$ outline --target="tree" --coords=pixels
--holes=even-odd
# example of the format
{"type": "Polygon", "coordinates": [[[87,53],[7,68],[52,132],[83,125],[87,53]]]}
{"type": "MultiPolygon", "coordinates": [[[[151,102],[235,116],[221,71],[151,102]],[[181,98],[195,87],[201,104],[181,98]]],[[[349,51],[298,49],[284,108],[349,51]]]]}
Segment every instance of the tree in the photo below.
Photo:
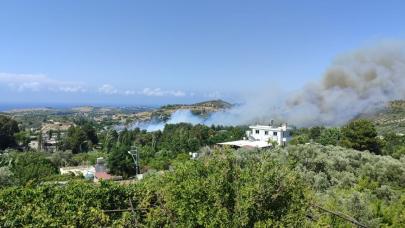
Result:
{"type": "Polygon", "coordinates": [[[404,155],[405,155],[405,136],[393,133],[387,133],[383,135],[383,139],[384,145],[382,149],[382,154],[385,155],[389,155],[395,158],[399,158],[404,155]]]}
{"type": "Polygon", "coordinates": [[[122,145],[113,148],[108,157],[107,164],[109,169],[112,174],[121,175],[125,177],[128,177],[135,174],[136,172],[135,165],[133,160],[131,156],[128,152],[130,150],[130,146],[122,145]]]}
{"type": "Polygon", "coordinates": [[[63,146],[65,150],[72,150],[73,153],[78,153],[85,152],[89,150],[89,141],[86,133],[83,129],[79,127],[72,126],[68,129],[67,136],[64,141],[64,145],[63,146]]]}
{"type": "Polygon", "coordinates": [[[98,139],[97,134],[95,128],[89,123],[87,123],[82,126],[81,127],[81,128],[85,133],[88,140],[90,140],[93,145],[96,145],[98,143],[98,139]]]}
{"type": "Polygon", "coordinates": [[[317,142],[323,145],[338,145],[339,142],[341,137],[341,132],[339,128],[326,128],[322,130],[318,139],[317,142]]]}
{"type": "Polygon", "coordinates": [[[16,145],[16,140],[14,136],[19,130],[18,123],[14,120],[9,117],[1,115],[0,116],[0,150],[3,150],[9,147],[15,147],[16,145]]]}
{"type": "Polygon", "coordinates": [[[363,151],[367,150],[374,153],[379,154],[380,152],[380,146],[381,142],[377,137],[377,132],[373,123],[367,120],[361,119],[359,120],[355,120],[351,122],[345,126],[341,129],[342,135],[341,145],[348,148],[352,148],[358,150],[363,151]]]}
{"type": "Polygon", "coordinates": [[[113,130],[109,130],[103,133],[102,134],[100,140],[102,143],[103,149],[108,152],[110,152],[114,146],[117,142],[118,138],[118,134],[117,131],[113,130]]]}
{"type": "Polygon", "coordinates": [[[15,139],[19,146],[23,148],[24,151],[28,146],[30,141],[29,132],[25,131],[21,131],[14,134],[15,139]]]}
{"type": "Polygon", "coordinates": [[[309,138],[316,141],[321,135],[323,130],[325,129],[324,127],[316,126],[309,129],[309,138]]]}

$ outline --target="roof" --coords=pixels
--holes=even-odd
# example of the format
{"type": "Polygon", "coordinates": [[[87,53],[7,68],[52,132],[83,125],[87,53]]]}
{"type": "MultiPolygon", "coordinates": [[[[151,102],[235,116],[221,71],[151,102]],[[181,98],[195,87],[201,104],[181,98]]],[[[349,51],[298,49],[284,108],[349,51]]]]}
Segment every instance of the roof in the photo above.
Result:
{"type": "Polygon", "coordinates": [[[272,131],[284,131],[292,129],[288,127],[286,128],[282,126],[280,127],[275,127],[268,125],[253,125],[248,127],[251,129],[256,129],[272,131]]]}
{"type": "Polygon", "coordinates": [[[95,175],[96,178],[99,179],[108,180],[112,179],[112,176],[109,174],[105,172],[96,172],[95,175]]]}
{"type": "Polygon", "coordinates": [[[237,140],[239,141],[235,141],[220,143],[217,144],[222,145],[227,145],[241,147],[245,147],[262,148],[269,147],[272,145],[265,141],[260,141],[242,140],[237,140]]]}
{"type": "Polygon", "coordinates": [[[94,170],[94,167],[92,166],[72,166],[68,167],[61,167],[60,170],[67,171],[83,171],[94,170]]]}

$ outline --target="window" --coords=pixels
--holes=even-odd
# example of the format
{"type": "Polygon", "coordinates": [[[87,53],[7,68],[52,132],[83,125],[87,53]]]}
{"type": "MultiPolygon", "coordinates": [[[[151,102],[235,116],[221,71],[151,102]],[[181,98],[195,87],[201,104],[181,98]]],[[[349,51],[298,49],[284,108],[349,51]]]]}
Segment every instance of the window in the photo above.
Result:
{"type": "Polygon", "coordinates": [[[258,134],[259,134],[259,130],[255,130],[255,133],[258,134]]]}
{"type": "Polygon", "coordinates": [[[273,136],[277,136],[278,135],[277,132],[273,132],[273,136]]]}
{"type": "Polygon", "coordinates": [[[265,131],[265,135],[268,135],[268,131],[265,131]]]}

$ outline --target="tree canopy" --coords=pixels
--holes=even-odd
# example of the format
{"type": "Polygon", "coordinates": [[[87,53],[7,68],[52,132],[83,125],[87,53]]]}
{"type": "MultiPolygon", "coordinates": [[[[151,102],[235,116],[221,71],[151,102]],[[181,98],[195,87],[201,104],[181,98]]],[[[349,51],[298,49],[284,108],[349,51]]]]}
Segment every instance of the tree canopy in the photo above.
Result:
{"type": "Polygon", "coordinates": [[[341,129],[342,134],[341,145],[346,147],[351,148],[362,151],[367,150],[374,153],[379,154],[380,152],[380,143],[377,137],[377,132],[372,122],[367,120],[361,119],[359,120],[355,120],[351,122],[345,126],[341,129]]]}
{"type": "Polygon", "coordinates": [[[16,140],[14,135],[19,132],[19,130],[18,123],[14,120],[9,117],[2,115],[0,115],[0,150],[3,150],[9,147],[13,147],[16,146],[16,140]]]}

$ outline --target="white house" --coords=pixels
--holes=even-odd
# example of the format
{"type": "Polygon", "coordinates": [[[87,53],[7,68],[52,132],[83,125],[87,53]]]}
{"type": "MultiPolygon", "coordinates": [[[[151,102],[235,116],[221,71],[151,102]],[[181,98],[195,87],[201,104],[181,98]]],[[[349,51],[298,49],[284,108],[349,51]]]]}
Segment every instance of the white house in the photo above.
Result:
{"type": "Polygon", "coordinates": [[[95,174],[95,168],[92,166],[75,166],[73,167],[61,167],[60,169],[60,173],[61,175],[68,174],[73,174],[77,176],[83,175],[84,176],[89,173],[95,174]]]}
{"type": "Polygon", "coordinates": [[[272,124],[268,125],[257,125],[249,126],[250,130],[246,132],[246,137],[242,140],[235,141],[229,142],[219,143],[219,145],[227,145],[239,147],[251,147],[260,148],[271,147],[273,142],[277,145],[285,146],[290,139],[290,129],[286,123],[278,127],[273,127],[272,124]]]}

